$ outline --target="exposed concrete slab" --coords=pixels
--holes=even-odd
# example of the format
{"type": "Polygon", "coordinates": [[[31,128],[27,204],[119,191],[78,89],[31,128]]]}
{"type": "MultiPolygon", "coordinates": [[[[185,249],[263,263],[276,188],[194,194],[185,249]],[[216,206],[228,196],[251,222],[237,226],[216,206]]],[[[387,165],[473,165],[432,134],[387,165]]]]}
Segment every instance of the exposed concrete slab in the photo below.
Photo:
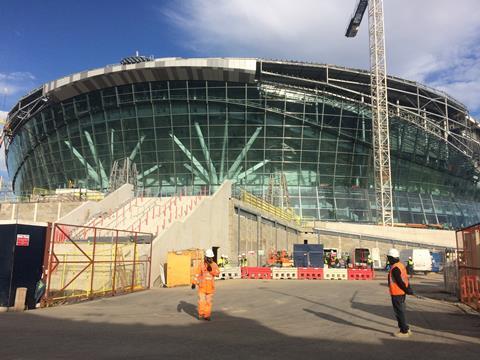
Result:
{"type": "Polygon", "coordinates": [[[20,203],[0,203],[0,221],[19,221],[23,222],[27,221],[42,222],[52,222],[56,221],[61,217],[65,215],[81,205],[83,203],[79,201],[60,201],[58,202],[42,202],[20,203]]]}
{"type": "Polygon", "coordinates": [[[351,223],[333,222],[324,222],[316,221],[309,224],[314,228],[352,233],[366,235],[389,238],[390,239],[434,245],[445,247],[456,248],[456,238],[455,231],[446,230],[422,229],[403,227],[385,227],[377,225],[351,223]]]}
{"type": "MultiPolygon", "coordinates": [[[[396,327],[384,279],[373,281],[301,281],[297,280],[271,281],[241,280],[219,281],[214,302],[213,322],[208,323],[194,319],[196,293],[189,288],[160,289],[73,305],[32,311],[20,314],[14,313],[0,314],[1,359],[86,359],[148,358],[161,359],[310,359],[318,358],[341,359],[477,359],[480,352],[480,316],[467,314],[451,303],[433,300],[408,299],[408,319],[414,333],[411,339],[397,339],[391,336],[396,327]]],[[[441,276],[431,276],[413,279],[413,285],[422,294],[442,293],[441,276]]]]}

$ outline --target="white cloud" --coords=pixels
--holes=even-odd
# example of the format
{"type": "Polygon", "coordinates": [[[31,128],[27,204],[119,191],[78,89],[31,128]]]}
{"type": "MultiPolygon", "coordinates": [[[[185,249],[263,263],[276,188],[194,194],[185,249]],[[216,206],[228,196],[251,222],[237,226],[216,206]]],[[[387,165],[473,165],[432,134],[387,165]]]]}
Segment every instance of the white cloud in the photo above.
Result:
{"type": "MultiPolygon", "coordinates": [[[[160,9],[161,15],[167,17],[184,37],[184,46],[194,51],[200,56],[244,56],[302,60],[364,68],[369,66],[366,17],[356,39],[348,39],[344,37],[345,28],[357,0],[227,0],[184,0],[169,7],[160,9]]],[[[385,14],[388,69],[391,74],[437,86],[448,91],[455,97],[469,105],[474,112],[480,112],[480,97],[474,95],[479,86],[480,59],[472,56],[480,40],[480,7],[477,0],[458,0],[454,2],[447,0],[403,0],[399,1],[385,1],[385,14]]]]}
{"type": "Polygon", "coordinates": [[[36,78],[32,74],[28,72],[12,72],[8,73],[4,72],[0,72],[0,106],[4,106],[4,102],[7,96],[11,100],[10,98],[16,98],[20,95],[23,95],[25,92],[30,90],[34,87],[36,78]]]}

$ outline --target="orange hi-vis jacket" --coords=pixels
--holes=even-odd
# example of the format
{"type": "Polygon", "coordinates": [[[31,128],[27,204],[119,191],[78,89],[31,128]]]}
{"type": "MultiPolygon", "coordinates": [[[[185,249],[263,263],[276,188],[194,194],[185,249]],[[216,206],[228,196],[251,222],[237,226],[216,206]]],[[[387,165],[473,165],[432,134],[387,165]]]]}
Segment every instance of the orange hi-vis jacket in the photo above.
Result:
{"type": "Polygon", "coordinates": [[[395,296],[398,295],[405,295],[405,292],[395,283],[395,279],[392,275],[393,270],[397,268],[399,269],[401,273],[401,277],[407,289],[409,285],[408,276],[405,266],[400,262],[398,262],[393,265],[392,265],[388,275],[389,277],[389,286],[390,294],[395,296]]]}
{"type": "Polygon", "coordinates": [[[197,266],[195,270],[193,280],[191,282],[199,287],[199,291],[208,294],[214,293],[215,291],[214,278],[220,274],[219,268],[215,262],[210,263],[212,270],[208,272],[207,267],[208,265],[204,262],[203,262],[197,266]]]}

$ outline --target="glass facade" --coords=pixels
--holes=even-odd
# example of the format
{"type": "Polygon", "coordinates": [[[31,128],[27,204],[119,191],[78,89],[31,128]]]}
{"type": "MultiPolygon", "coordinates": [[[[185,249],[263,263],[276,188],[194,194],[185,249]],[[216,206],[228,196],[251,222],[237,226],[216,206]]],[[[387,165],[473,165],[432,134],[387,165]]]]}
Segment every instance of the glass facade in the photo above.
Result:
{"type": "MultiPolygon", "coordinates": [[[[376,222],[371,141],[371,121],[368,107],[320,95],[314,98],[286,93],[266,91],[261,85],[219,81],[187,80],[141,82],[95,90],[48,106],[29,119],[16,134],[10,142],[7,161],[16,194],[31,192],[35,188],[54,189],[72,185],[106,191],[113,161],[128,157],[135,163],[139,173],[138,182],[149,194],[172,193],[183,187],[206,187],[213,188],[230,178],[237,186],[260,196],[266,196],[273,176],[285,176],[291,206],[304,218],[337,221],[376,222]]],[[[456,149],[449,147],[446,143],[399,118],[391,117],[392,176],[394,181],[395,220],[404,223],[446,224],[457,226],[480,222],[477,186],[471,179],[474,169],[456,149]]]]}

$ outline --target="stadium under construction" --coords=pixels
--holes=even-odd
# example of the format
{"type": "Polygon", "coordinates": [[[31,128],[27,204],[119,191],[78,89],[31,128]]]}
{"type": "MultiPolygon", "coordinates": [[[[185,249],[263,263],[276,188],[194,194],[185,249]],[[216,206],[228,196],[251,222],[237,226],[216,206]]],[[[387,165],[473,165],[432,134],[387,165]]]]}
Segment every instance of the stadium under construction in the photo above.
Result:
{"type": "MultiPolygon", "coordinates": [[[[70,75],[47,83],[21,98],[9,113],[3,135],[8,169],[15,195],[31,194],[36,188],[51,190],[71,187],[106,192],[116,187],[113,183],[119,162],[129,163],[138,189],[150,196],[175,194],[184,189],[196,194],[203,189],[215,190],[227,179],[234,183],[234,192],[243,189],[276,205],[291,207],[303,219],[378,224],[375,201],[372,149],[370,72],[332,65],[247,58],[149,58],[137,56],[123,59],[121,63],[70,75]]],[[[390,125],[390,145],[394,219],[396,223],[425,224],[447,227],[460,227],[480,222],[479,171],[478,167],[480,128],[463,104],[446,94],[418,83],[390,76],[387,81],[390,125]]]]}

